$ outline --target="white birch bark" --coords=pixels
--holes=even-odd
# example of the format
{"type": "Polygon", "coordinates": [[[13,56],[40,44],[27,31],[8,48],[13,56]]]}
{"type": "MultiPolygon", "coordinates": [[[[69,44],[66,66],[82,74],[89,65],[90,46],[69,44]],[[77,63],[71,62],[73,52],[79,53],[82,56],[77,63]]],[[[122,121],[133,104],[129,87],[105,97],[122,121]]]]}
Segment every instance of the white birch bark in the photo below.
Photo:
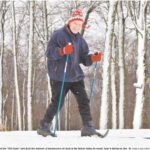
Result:
{"type": "Polygon", "coordinates": [[[32,94],[33,78],[33,52],[34,46],[33,48],[34,44],[34,18],[35,1],[33,0],[34,1],[30,1],[30,24],[29,39],[29,48],[28,63],[28,78],[27,89],[28,95],[27,110],[27,115],[28,121],[27,126],[28,124],[28,130],[32,130],[32,96],[33,92],[32,94]]]}
{"type": "MultiPolygon", "coordinates": [[[[70,113],[71,103],[68,99],[68,130],[72,129],[71,128],[70,125],[71,127],[71,114],[70,113]]],[[[71,96],[70,94],[69,96],[71,96]]]]}
{"type": "Polygon", "coordinates": [[[6,130],[7,129],[8,119],[7,115],[6,115],[4,120],[4,124],[6,130]]]}
{"type": "Polygon", "coordinates": [[[119,85],[119,128],[122,129],[124,128],[124,109],[125,93],[125,72],[124,68],[125,70],[124,57],[124,29],[123,18],[122,1],[119,1],[118,4],[118,10],[119,26],[118,30],[119,32],[118,42],[119,54],[119,82],[120,80],[119,85]]]}
{"type": "Polygon", "coordinates": [[[61,118],[59,113],[58,118],[58,128],[59,132],[61,129],[61,119],[59,118],[61,118]]]}
{"type": "MultiPolygon", "coordinates": [[[[5,125],[6,117],[7,117],[5,113],[5,109],[3,109],[2,113],[3,117],[2,116],[3,120],[3,124],[5,127],[6,129],[6,123],[5,125]]],[[[3,96],[3,108],[6,108],[5,107],[8,96],[8,92],[5,97],[5,99],[3,96]]]]}
{"type": "MultiPolygon", "coordinates": [[[[0,41],[1,42],[2,42],[1,46],[2,45],[0,53],[0,126],[3,122],[3,89],[2,91],[3,87],[3,59],[4,47],[5,43],[4,45],[5,37],[4,27],[5,21],[5,10],[2,10],[2,13],[0,17],[2,18],[0,18],[1,24],[1,33],[2,41],[0,41]]],[[[0,7],[3,7],[5,9],[6,2],[2,2],[1,4],[2,6],[0,7]]]]}
{"type": "Polygon", "coordinates": [[[111,68],[111,88],[112,102],[112,129],[116,129],[117,127],[117,101],[116,88],[116,84],[115,75],[116,77],[115,68],[116,53],[116,48],[115,43],[116,45],[115,40],[116,42],[115,37],[116,36],[113,36],[113,40],[112,51],[111,68]]]}
{"type": "MultiPolygon", "coordinates": [[[[45,39],[45,43],[44,48],[45,46],[45,52],[46,52],[48,41],[48,26],[47,11],[47,2],[45,1],[43,1],[44,15],[44,31],[45,39]]],[[[48,73],[47,74],[47,78],[48,90],[48,94],[49,96],[47,100],[47,107],[49,103],[51,100],[51,92],[50,79],[48,73]],[[50,98],[50,101],[49,100],[50,98]]],[[[45,63],[46,65],[46,61],[47,61],[45,56],[45,63]]]]}
{"type": "Polygon", "coordinates": [[[47,94],[46,105],[46,109],[49,105],[49,99],[48,101],[49,97],[48,92],[45,94],[47,94]]]}
{"type": "Polygon", "coordinates": [[[25,82],[26,84],[26,79],[24,79],[23,86],[23,99],[22,97],[23,101],[22,99],[23,109],[22,117],[23,119],[23,130],[25,130],[25,123],[26,125],[25,118],[26,111],[25,102],[25,84],[26,86],[25,82]]]}
{"type": "Polygon", "coordinates": [[[17,56],[16,47],[16,23],[15,12],[14,1],[12,1],[12,14],[13,30],[13,44],[14,60],[14,75],[15,87],[16,97],[17,111],[18,125],[18,129],[21,130],[22,130],[22,126],[21,119],[22,118],[21,115],[21,109],[20,105],[21,107],[20,98],[19,87],[18,78],[17,63],[17,58],[16,54],[17,56]]]}
{"type": "Polygon", "coordinates": [[[136,75],[137,81],[134,85],[136,89],[136,101],[134,113],[133,124],[133,128],[136,129],[140,129],[142,126],[142,118],[143,106],[145,98],[144,96],[145,80],[145,62],[144,58],[146,49],[145,51],[146,32],[146,24],[145,13],[147,2],[146,0],[144,1],[140,1],[140,6],[139,19],[137,20],[138,34],[138,51],[137,66],[136,75]]]}
{"type": "Polygon", "coordinates": [[[109,88],[109,75],[110,59],[110,52],[112,44],[112,36],[114,25],[115,12],[117,1],[110,1],[110,3],[108,15],[108,29],[106,34],[105,49],[104,53],[103,70],[103,75],[102,92],[101,105],[100,112],[101,110],[100,115],[100,129],[106,129],[108,126],[108,114],[109,98],[108,90],[109,88]]]}
{"type": "MultiPolygon", "coordinates": [[[[2,107],[3,105],[2,106],[3,100],[2,88],[3,86],[3,71],[2,67],[3,63],[2,65],[3,55],[4,47],[2,46],[0,58],[0,126],[2,123],[2,119],[3,121],[2,116],[2,107]]],[[[4,43],[4,40],[3,41],[4,43]]]]}
{"type": "Polygon", "coordinates": [[[69,114],[68,110],[68,106],[69,96],[69,92],[66,96],[65,105],[65,130],[69,129],[68,128],[68,112],[69,114]]]}
{"type": "Polygon", "coordinates": [[[14,95],[15,95],[13,91],[12,105],[11,118],[11,130],[13,130],[14,126],[14,106],[15,100],[14,95]]]}

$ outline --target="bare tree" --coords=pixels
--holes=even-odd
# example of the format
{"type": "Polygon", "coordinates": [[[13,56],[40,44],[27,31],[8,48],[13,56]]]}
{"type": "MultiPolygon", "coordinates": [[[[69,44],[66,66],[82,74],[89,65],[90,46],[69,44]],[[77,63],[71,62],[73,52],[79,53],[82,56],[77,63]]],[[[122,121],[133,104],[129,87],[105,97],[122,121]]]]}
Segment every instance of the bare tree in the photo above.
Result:
{"type": "Polygon", "coordinates": [[[119,128],[123,129],[124,127],[124,109],[125,93],[125,70],[124,53],[124,35],[125,37],[124,30],[124,21],[123,12],[122,5],[122,1],[119,1],[118,4],[118,16],[119,20],[118,25],[119,25],[118,30],[119,31],[118,40],[119,56],[119,80],[120,78],[119,87],[119,114],[118,112],[119,116],[119,128]]]}
{"type": "Polygon", "coordinates": [[[0,4],[1,12],[0,20],[1,22],[1,27],[2,45],[0,53],[0,124],[2,124],[3,119],[2,115],[3,117],[2,113],[3,105],[3,60],[4,46],[5,33],[4,30],[5,19],[6,9],[6,1],[5,3],[4,1],[0,3],[1,5],[0,4]]]}
{"type": "Polygon", "coordinates": [[[11,118],[11,130],[15,129],[14,128],[14,107],[15,103],[14,105],[15,101],[14,95],[15,95],[13,92],[12,105],[11,118]]]}
{"type": "Polygon", "coordinates": [[[112,37],[113,33],[112,35],[114,28],[114,23],[116,11],[117,2],[115,1],[110,1],[109,5],[108,20],[108,29],[106,35],[105,45],[103,66],[103,75],[102,92],[101,104],[100,121],[100,128],[102,129],[106,129],[108,126],[108,114],[109,98],[108,90],[109,88],[109,81],[110,77],[108,76],[110,76],[109,72],[110,64],[110,51],[112,47],[112,37]]]}
{"type": "Polygon", "coordinates": [[[27,82],[28,86],[27,84],[28,98],[28,103],[27,107],[28,109],[27,113],[28,121],[28,130],[32,130],[32,113],[33,105],[32,107],[33,97],[33,58],[34,42],[34,22],[35,6],[35,1],[33,0],[34,1],[30,1],[30,24],[29,39],[29,48],[28,63],[28,84],[27,82]]]}
{"type": "Polygon", "coordinates": [[[134,113],[133,125],[133,129],[134,128],[138,129],[142,127],[142,118],[143,106],[145,98],[144,92],[145,84],[145,54],[146,50],[145,50],[146,32],[147,32],[146,25],[146,10],[147,2],[146,0],[144,1],[140,1],[138,2],[139,8],[139,12],[136,13],[138,14],[134,14],[135,12],[134,8],[135,9],[137,8],[133,7],[136,5],[135,2],[131,1],[128,2],[129,6],[129,9],[130,13],[133,23],[135,26],[137,31],[138,41],[138,51],[137,62],[137,66],[136,75],[137,81],[134,85],[136,89],[136,101],[134,113]]]}
{"type": "MultiPolygon", "coordinates": [[[[47,6],[47,2],[45,1],[43,1],[44,16],[44,32],[45,42],[44,46],[45,52],[46,52],[48,41],[48,36],[49,38],[48,34],[49,36],[48,31],[48,21],[47,6]]],[[[47,74],[47,79],[48,91],[47,106],[48,108],[48,105],[51,100],[51,92],[50,79],[48,73],[47,74]]],[[[46,63],[46,55],[45,57],[45,65],[46,63]]]]}
{"type": "Polygon", "coordinates": [[[94,2],[92,1],[91,0],[90,5],[86,13],[83,27],[81,31],[81,33],[82,37],[85,31],[85,29],[87,25],[90,14],[91,13],[93,12],[96,7],[101,3],[99,2],[94,2]]]}
{"type": "Polygon", "coordinates": [[[22,118],[23,122],[22,129],[25,130],[26,121],[25,118],[26,111],[25,102],[25,84],[26,86],[25,82],[26,84],[26,79],[24,79],[23,84],[23,91],[22,89],[23,93],[22,101],[23,109],[22,118]]]}
{"type": "Polygon", "coordinates": [[[112,49],[111,56],[112,54],[111,59],[111,87],[112,103],[112,128],[115,129],[117,128],[117,99],[116,84],[116,78],[115,80],[116,76],[116,69],[115,71],[116,65],[116,48],[117,50],[116,43],[116,37],[114,34],[113,39],[112,45],[112,49]]]}
{"type": "Polygon", "coordinates": [[[16,93],[17,109],[18,125],[19,130],[22,130],[22,125],[21,108],[20,97],[19,88],[18,75],[17,60],[16,44],[16,23],[15,12],[14,1],[12,1],[12,14],[13,30],[13,43],[14,59],[14,73],[15,89],[16,93]]]}

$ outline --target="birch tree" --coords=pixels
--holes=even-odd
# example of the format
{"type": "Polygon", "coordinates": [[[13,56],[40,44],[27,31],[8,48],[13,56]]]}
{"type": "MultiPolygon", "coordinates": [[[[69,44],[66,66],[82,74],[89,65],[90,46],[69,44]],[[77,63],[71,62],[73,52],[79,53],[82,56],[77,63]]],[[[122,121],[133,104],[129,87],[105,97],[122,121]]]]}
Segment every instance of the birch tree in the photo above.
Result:
{"type": "Polygon", "coordinates": [[[1,29],[0,27],[1,31],[1,35],[2,39],[0,42],[3,42],[1,43],[0,58],[0,126],[3,122],[3,58],[5,43],[4,44],[5,40],[5,33],[4,29],[6,16],[7,9],[6,4],[7,2],[6,1],[2,1],[0,4],[1,4],[0,7],[0,11],[1,15],[0,13],[1,29]]]}
{"type": "Polygon", "coordinates": [[[6,129],[7,127],[7,114],[5,113],[5,109],[4,109],[6,105],[6,103],[8,96],[8,92],[4,98],[3,96],[3,112],[2,110],[3,118],[3,124],[6,129]]]}
{"type": "Polygon", "coordinates": [[[117,127],[117,102],[116,87],[116,81],[115,77],[116,79],[116,74],[115,70],[116,66],[115,68],[116,64],[116,37],[115,35],[113,36],[112,49],[111,64],[111,87],[112,103],[112,129],[116,129],[117,127]]]}
{"type": "Polygon", "coordinates": [[[64,109],[65,113],[64,111],[65,124],[65,130],[67,130],[68,118],[69,117],[67,117],[69,112],[68,111],[68,102],[69,98],[68,100],[69,94],[67,94],[65,101],[65,111],[64,109]]]}
{"type": "Polygon", "coordinates": [[[13,92],[12,104],[11,117],[11,130],[13,130],[14,126],[14,105],[15,101],[14,94],[13,92]]]}
{"type": "MultiPolygon", "coordinates": [[[[49,36],[48,31],[48,21],[47,6],[47,2],[45,1],[43,1],[44,15],[44,32],[45,42],[44,46],[45,52],[46,52],[48,41],[48,36],[49,38],[48,34],[49,36]]],[[[49,98],[51,102],[51,92],[50,79],[48,73],[47,74],[47,79],[48,87],[48,91],[47,106],[45,107],[48,107],[49,102],[49,98]]],[[[46,63],[47,59],[46,61],[46,55],[45,58],[45,65],[46,63]]]]}
{"type": "Polygon", "coordinates": [[[139,1],[139,11],[138,13],[133,15],[133,6],[132,8],[130,7],[134,5],[133,4],[132,0],[130,3],[130,1],[128,2],[129,6],[130,13],[133,23],[135,26],[137,31],[138,41],[138,46],[137,67],[136,74],[137,82],[133,84],[136,89],[136,98],[134,114],[133,123],[133,127],[134,129],[138,129],[142,127],[142,118],[143,106],[145,98],[144,94],[145,82],[145,55],[146,49],[145,51],[146,33],[146,12],[147,0],[144,1],[139,1]]]}
{"type": "Polygon", "coordinates": [[[25,82],[26,84],[26,79],[24,79],[23,84],[23,88],[22,92],[23,90],[23,95],[22,100],[23,108],[22,119],[23,117],[22,122],[23,122],[22,129],[25,130],[25,123],[26,125],[25,116],[26,112],[25,101],[25,84],[26,86],[25,82]]]}
{"type": "Polygon", "coordinates": [[[118,26],[119,24],[118,31],[119,36],[118,34],[118,40],[119,56],[119,82],[120,80],[119,85],[119,128],[122,129],[124,128],[124,109],[125,93],[125,72],[124,55],[124,35],[125,37],[124,32],[124,21],[123,14],[122,5],[122,1],[119,1],[118,4],[118,15],[119,21],[118,26]]]}
{"type": "Polygon", "coordinates": [[[0,15],[1,19],[0,17],[1,21],[0,19],[1,23],[1,27],[2,41],[2,47],[0,53],[0,126],[2,123],[2,108],[3,104],[2,106],[3,100],[2,92],[3,82],[3,71],[2,66],[3,62],[2,64],[3,57],[4,45],[4,22],[3,7],[3,2],[1,2],[1,17],[0,15]]]}
{"type": "Polygon", "coordinates": [[[32,91],[33,87],[32,89],[33,83],[33,57],[34,41],[34,22],[35,6],[35,1],[33,0],[34,1],[30,1],[30,24],[29,39],[29,47],[28,62],[28,79],[27,88],[28,96],[27,94],[28,98],[27,107],[28,111],[27,109],[28,126],[28,130],[32,130],[32,111],[33,107],[32,109],[33,105],[32,107],[33,96],[32,98],[33,95],[32,91]]]}
{"type": "Polygon", "coordinates": [[[20,105],[21,107],[20,98],[19,87],[18,76],[17,59],[16,44],[16,23],[15,12],[14,1],[12,1],[12,14],[13,30],[13,44],[14,60],[14,77],[15,85],[16,97],[17,111],[18,125],[18,129],[21,130],[22,130],[22,125],[21,121],[22,123],[21,119],[22,121],[21,117],[22,119],[21,114],[21,109],[20,105]]]}
{"type": "Polygon", "coordinates": [[[109,89],[108,91],[109,87],[109,77],[110,73],[109,75],[110,61],[110,52],[112,45],[112,35],[114,27],[114,23],[116,11],[117,1],[110,1],[108,16],[108,29],[106,34],[105,47],[104,53],[103,68],[103,74],[102,91],[101,105],[100,118],[100,128],[102,129],[106,129],[108,126],[108,114],[109,98],[109,93],[108,95],[109,89]]]}

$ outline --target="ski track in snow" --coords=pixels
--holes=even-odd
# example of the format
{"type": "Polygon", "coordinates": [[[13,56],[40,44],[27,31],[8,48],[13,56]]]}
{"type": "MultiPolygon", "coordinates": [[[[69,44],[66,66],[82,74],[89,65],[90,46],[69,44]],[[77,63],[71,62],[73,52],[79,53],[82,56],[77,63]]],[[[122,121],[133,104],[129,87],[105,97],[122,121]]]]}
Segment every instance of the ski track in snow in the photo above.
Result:
{"type": "MultiPolygon", "coordinates": [[[[137,130],[127,129],[124,129],[120,130],[110,130],[107,137],[102,139],[96,136],[90,137],[82,137],[80,136],[80,132],[79,130],[75,131],[56,131],[57,137],[50,137],[52,136],[43,137],[37,134],[36,131],[14,131],[0,132],[0,148],[4,148],[2,147],[9,148],[82,148],[86,149],[91,148],[103,148],[101,149],[107,148],[111,149],[124,148],[128,149],[132,148],[133,149],[137,149],[141,148],[143,149],[150,150],[150,129],[143,129],[137,130]],[[147,139],[143,138],[146,137],[147,139]]],[[[99,130],[99,132],[103,133],[106,131],[104,130],[99,130]]]]}

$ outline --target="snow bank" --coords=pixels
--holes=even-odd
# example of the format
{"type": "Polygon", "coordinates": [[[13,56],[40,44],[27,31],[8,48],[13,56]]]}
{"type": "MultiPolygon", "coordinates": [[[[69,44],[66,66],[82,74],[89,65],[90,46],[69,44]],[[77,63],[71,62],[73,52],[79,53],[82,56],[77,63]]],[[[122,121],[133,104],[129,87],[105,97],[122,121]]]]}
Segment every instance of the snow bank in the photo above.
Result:
{"type": "MultiPolygon", "coordinates": [[[[57,137],[53,137],[49,136],[47,137],[43,137],[39,135],[37,135],[36,131],[18,131],[4,132],[0,132],[0,149],[4,148],[11,149],[41,149],[77,149],[84,150],[86,149],[91,150],[89,149],[108,150],[118,150],[116,149],[123,150],[142,149],[145,150],[145,149],[150,150],[150,130],[148,129],[142,129],[140,130],[111,130],[106,138],[102,139],[98,137],[81,137],[80,135],[80,131],[57,131],[57,137]]],[[[105,131],[106,130],[102,130],[99,132],[104,133],[105,131]]]]}

